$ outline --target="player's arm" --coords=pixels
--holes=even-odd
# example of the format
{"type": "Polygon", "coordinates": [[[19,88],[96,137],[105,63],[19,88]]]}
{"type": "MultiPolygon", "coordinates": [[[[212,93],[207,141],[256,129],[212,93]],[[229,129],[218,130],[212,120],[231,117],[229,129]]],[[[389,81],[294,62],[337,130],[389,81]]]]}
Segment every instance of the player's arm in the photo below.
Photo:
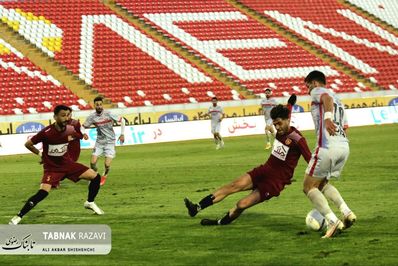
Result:
{"type": "Polygon", "coordinates": [[[119,137],[119,140],[121,144],[123,144],[125,140],[124,134],[125,130],[125,126],[126,122],[124,118],[122,117],[120,118],[121,122],[120,120],[121,124],[121,133],[119,137]]]}
{"type": "Polygon", "coordinates": [[[297,143],[301,153],[307,163],[309,163],[310,159],[311,159],[311,155],[312,155],[305,138],[303,136],[297,143]]]}
{"type": "Polygon", "coordinates": [[[336,126],[333,121],[333,99],[329,94],[325,93],[320,96],[321,101],[320,101],[323,106],[324,110],[324,117],[323,117],[326,129],[330,135],[335,135],[336,130],[336,126]]]}
{"type": "Polygon", "coordinates": [[[86,129],[90,127],[92,124],[91,116],[90,115],[82,125],[80,128],[81,133],[83,134],[83,138],[84,140],[88,140],[89,137],[88,136],[86,132],[86,129]]]}
{"type": "Polygon", "coordinates": [[[42,156],[42,152],[35,147],[34,144],[30,138],[25,144],[25,147],[33,153],[39,156],[40,157],[42,156]]]}

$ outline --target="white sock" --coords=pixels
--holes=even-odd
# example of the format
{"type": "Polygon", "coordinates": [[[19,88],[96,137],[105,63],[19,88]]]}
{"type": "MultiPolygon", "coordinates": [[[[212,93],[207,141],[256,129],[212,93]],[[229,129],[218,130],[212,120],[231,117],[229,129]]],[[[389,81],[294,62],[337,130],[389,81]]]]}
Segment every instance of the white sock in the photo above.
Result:
{"type": "Polygon", "coordinates": [[[331,224],[335,223],[338,219],[331,209],[330,208],[327,200],[320,190],[317,188],[312,188],[307,194],[307,196],[313,204],[316,209],[324,216],[329,224],[331,224]]]}
{"type": "Polygon", "coordinates": [[[341,212],[344,216],[347,216],[351,211],[345,202],[338,190],[332,185],[328,183],[328,184],[325,185],[322,191],[326,198],[330,200],[334,203],[336,207],[338,207],[341,212]]]}

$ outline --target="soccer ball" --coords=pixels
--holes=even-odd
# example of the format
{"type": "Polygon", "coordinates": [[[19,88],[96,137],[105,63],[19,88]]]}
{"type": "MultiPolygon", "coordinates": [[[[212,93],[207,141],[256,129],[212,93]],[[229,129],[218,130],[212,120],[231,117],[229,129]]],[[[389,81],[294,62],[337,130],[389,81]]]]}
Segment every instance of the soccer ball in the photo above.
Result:
{"type": "Polygon", "coordinates": [[[305,221],[308,228],[314,231],[319,231],[324,230],[327,226],[327,222],[325,218],[318,210],[314,209],[312,209],[307,215],[305,221]]]}

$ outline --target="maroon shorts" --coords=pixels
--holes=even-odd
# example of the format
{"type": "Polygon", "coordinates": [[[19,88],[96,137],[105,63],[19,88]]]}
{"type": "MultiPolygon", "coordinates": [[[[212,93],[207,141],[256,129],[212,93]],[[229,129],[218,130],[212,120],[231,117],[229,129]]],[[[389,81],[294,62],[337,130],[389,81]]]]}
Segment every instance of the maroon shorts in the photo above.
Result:
{"type": "Polygon", "coordinates": [[[285,184],[279,180],[276,176],[272,174],[275,171],[269,166],[265,164],[257,167],[248,172],[247,172],[250,176],[252,180],[253,185],[253,189],[258,189],[260,193],[261,202],[272,198],[273,197],[279,196],[280,192],[284,189],[285,184]]]}
{"type": "Polygon", "coordinates": [[[60,181],[66,178],[67,178],[74,182],[78,182],[80,179],[79,180],[80,175],[81,175],[89,169],[88,167],[79,163],[73,162],[75,163],[70,163],[67,168],[63,171],[54,171],[49,169],[45,169],[44,172],[41,183],[48,184],[54,186],[58,185],[60,181]]]}

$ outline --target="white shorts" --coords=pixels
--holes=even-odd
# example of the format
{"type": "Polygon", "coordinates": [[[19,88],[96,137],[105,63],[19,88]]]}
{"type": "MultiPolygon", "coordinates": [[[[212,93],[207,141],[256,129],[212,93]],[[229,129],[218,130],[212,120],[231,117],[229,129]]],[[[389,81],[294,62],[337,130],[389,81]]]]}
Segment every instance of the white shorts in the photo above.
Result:
{"type": "Polygon", "coordinates": [[[98,157],[103,156],[107,158],[114,158],[116,154],[115,149],[115,144],[113,143],[100,143],[96,142],[92,154],[98,157]]]}
{"type": "Polygon", "coordinates": [[[264,117],[266,126],[273,126],[273,120],[270,118],[265,118],[264,117]]]}
{"type": "Polygon", "coordinates": [[[215,122],[217,123],[211,123],[211,132],[212,134],[219,133],[220,131],[220,124],[222,123],[218,122],[215,122]]]}
{"type": "Polygon", "coordinates": [[[313,153],[310,161],[306,169],[305,173],[310,176],[317,178],[325,178],[329,179],[333,177],[338,179],[348,158],[349,154],[349,146],[348,142],[346,143],[342,143],[334,144],[333,147],[325,148],[321,148],[317,147],[313,153]]]}

